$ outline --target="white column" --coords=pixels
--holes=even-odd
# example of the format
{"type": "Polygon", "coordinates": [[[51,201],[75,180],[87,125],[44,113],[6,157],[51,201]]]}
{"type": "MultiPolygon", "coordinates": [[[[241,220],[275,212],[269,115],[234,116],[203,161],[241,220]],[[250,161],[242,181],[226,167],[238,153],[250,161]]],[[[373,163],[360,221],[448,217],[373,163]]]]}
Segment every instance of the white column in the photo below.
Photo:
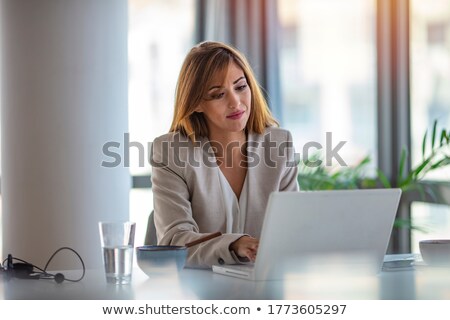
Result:
{"type": "MultiPolygon", "coordinates": [[[[2,144],[3,256],[9,253],[42,267],[55,249],[67,245],[78,251],[85,261],[87,268],[101,266],[101,253],[97,222],[101,220],[128,220],[130,178],[128,170],[121,165],[115,168],[102,168],[102,161],[111,159],[103,155],[102,145],[110,141],[122,142],[128,126],[127,109],[127,0],[4,0],[2,9],[3,31],[3,90],[1,134],[2,144]]],[[[77,268],[76,261],[67,253],[50,265],[52,269],[77,268]]]]}

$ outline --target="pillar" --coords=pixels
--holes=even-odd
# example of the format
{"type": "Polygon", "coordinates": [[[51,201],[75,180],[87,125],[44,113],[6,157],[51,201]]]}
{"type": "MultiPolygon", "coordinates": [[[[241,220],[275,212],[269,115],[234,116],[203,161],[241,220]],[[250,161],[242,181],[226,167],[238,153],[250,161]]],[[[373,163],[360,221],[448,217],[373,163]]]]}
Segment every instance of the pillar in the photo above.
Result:
{"type": "MultiPolygon", "coordinates": [[[[121,165],[114,168],[102,167],[104,144],[111,141],[122,142],[128,126],[127,105],[127,0],[3,0],[2,21],[3,75],[1,132],[3,228],[3,255],[9,253],[42,267],[54,251],[63,246],[68,246],[78,251],[84,260],[88,269],[101,266],[101,251],[97,224],[99,220],[128,220],[130,178],[128,169],[121,165]]],[[[67,258],[70,253],[64,253],[65,258],[56,259],[49,269],[74,269],[79,267],[74,259],[67,258]]]]}

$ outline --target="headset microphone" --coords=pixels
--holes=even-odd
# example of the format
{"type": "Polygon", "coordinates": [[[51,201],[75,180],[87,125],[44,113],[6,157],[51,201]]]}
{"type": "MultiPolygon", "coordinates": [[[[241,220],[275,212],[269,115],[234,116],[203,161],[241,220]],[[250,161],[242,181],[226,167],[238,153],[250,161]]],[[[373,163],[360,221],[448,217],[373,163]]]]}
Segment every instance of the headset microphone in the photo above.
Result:
{"type": "Polygon", "coordinates": [[[77,282],[83,279],[85,274],[85,266],[82,258],[76,251],[71,248],[67,247],[61,247],[53,253],[47,262],[44,268],[42,269],[24,260],[14,257],[10,254],[8,254],[7,259],[4,260],[1,266],[1,270],[5,275],[8,280],[13,277],[23,279],[54,279],[56,283],[60,284],[66,280],[72,282],[77,282]],[[82,266],[82,274],[80,278],[76,279],[66,279],[63,273],[59,273],[53,274],[46,271],[49,264],[52,260],[55,255],[60,251],[65,249],[71,251],[78,256],[82,266]],[[13,263],[15,260],[20,262],[13,263]]]}
{"type": "Polygon", "coordinates": [[[65,280],[65,276],[61,273],[57,273],[54,275],[54,279],[56,283],[61,283],[65,280]]]}

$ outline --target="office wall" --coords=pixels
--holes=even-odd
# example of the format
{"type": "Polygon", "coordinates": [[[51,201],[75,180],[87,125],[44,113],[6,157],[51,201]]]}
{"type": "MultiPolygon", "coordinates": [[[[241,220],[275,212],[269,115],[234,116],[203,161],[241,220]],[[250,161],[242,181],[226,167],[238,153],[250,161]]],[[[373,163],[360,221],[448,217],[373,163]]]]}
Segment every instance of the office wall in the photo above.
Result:
{"type": "MultiPolygon", "coordinates": [[[[127,130],[127,0],[97,0],[75,1],[45,0],[35,1],[5,0],[2,9],[4,58],[1,131],[2,145],[3,254],[9,253],[42,266],[56,249],[63,246],[70,246],[79,252],[84,259],[88,268],[101,265],[101,254],[97,222],[101,220],[128,220],[130,177],[127,169],[121,166],[111,169],[102,167],[104,144],[110,141],[121,141],[127,130]]],[[[55,262],[52,269],[80,267],[67,258],[55,262]]]]}

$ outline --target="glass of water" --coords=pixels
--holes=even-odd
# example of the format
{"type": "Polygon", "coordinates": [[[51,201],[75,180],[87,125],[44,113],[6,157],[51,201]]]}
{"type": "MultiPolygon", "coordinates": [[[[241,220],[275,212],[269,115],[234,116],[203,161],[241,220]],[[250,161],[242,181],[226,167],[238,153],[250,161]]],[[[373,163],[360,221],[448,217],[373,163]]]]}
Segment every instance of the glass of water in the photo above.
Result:
{"type": "Polygon", "coordinates": [[[134,244],[135,230],[135,222],[124,221],[126,222],[99,222],[99,227],[101,243],[103,254],[103,259],[107,282],[115,284],[129,284],[131,281],[132,268],[134,244]]]}

